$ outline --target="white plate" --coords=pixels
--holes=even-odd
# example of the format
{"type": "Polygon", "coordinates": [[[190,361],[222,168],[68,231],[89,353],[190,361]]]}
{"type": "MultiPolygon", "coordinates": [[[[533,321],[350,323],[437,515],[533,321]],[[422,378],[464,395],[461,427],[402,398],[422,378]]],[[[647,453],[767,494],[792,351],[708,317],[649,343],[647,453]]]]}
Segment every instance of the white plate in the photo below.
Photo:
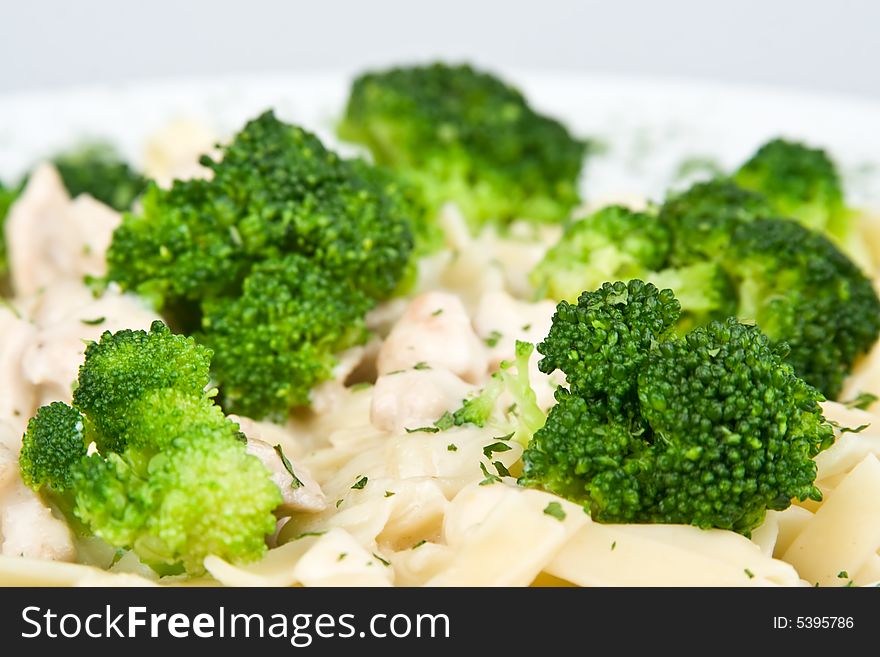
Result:
{"type": "MultiPolygon", "coordinates": [[[[507,71],[503,76],[522,88],[535,106],[564,120],[576,134],[601,140],[608,150],[589,162],[583,186],[587,198],[636,194],[658,199],[677,179],[682,162],[690,158],[707,158],[728,169],[737,165],[763,141],[779,134],[826,147],[840,163],[852,204],[880,207],[880,103],[833,96],[818,96],[777,90],[701,83],[562,74],[516,73],[507,71]]],[[[351,75],[341,74],[256,76],[185,81],[138,83],[125,86],[23,94],[0,98],[0,179],[10,180],[32,165],[35,161],[85,137],[104,137],[118,144],[125,155],[138,162],[145,138],[173,117],[200,118],[221,135],[234,131],[247,119],[272,106],[281,117],[314,130],[333,145],[333,126],[342,110],[351,75]]]]}

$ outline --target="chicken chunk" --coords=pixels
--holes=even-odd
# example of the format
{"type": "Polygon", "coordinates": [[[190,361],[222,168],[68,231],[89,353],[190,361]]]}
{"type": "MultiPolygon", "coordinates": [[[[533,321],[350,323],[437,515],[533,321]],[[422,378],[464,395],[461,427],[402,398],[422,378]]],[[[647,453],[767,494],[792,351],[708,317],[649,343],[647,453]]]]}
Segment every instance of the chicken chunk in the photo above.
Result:
{"type": "Polygon", "coordinates": [[[111,241],[113,232],[121,220],[120,215],[110,208],[86,195],[71,200],[57,171],[51,165],[43,164],[34,171],[24,191],[9,213],[5,227],[12,285],[18,296],[30,296],[57,280],[80,280],[86,275],[100,276],[106,272],[105,253],[111,241]]]}
{"type": "MultiPolygon", "coordinates": [[[[21,366],[25,381],[35,387],[38,404],[44,404],[53,401],[70,402],[74,383],[88,342],[98,340],[104,331],[117,331],[123,329],[148,329],[153,320],[158,319],[158,315],[150,309],[137,297],[109,290],[96,299],[89,294],[80,305],[68,308],[66,314],[52,313],[52,321],[37,331],[22,351],[21,366]]],[[[52,286],[68,290],[72,287],[83,287],[69,283],[52,286]]],[[[77,298],[83,298],[71,289],[70,296],[77,298]]]]}
{"type": "Polygon", "coordinates": [[[480,383],[487,374],[488,358],[485,346],[475,333],[464,307],[457,296],[442,292],[429,292],[419,296],[412,301],[383,344],[377,359],[377,370],[380,375],[399,370],[411,369],[420,362],[433,369],[448,370],[470,383],[480,383]]]}
{"type": "Polygon", "coordinates": [[[429,426],[445,412],[457,409],[473,390],[474,386],[470,385],[448,370],[421,369],[404,371],[379,377],[374,387],[369,421],[377,428],[392,433],[402,433],[407,429],[429,426]]]}
{"type": "Polygon", "coordinates": [[[55,517],[37,494],[23,483],[19,475],[17,455],[10,449],[0,442],[0,537],[0,554],[7,556],[17,556],[58,561],[73,561],[76,553],[71,532],[65,522],[55,517]]]}
{"type": "Polygon", "coordinates": [[[237,423],[247,438],[247,452],[257,457],[270,472],[272,480],[278,487],[282,495],[282,503],[276,511],[283,514],[295,512],[317,513],[326,509],[326,498],[318,483],[304,466],[294,464],[283,450],[278,450],[269,443],[263,440],[263,434],[269,433],[262,425],[264,424],[242,416],[230,415],[229,419],[237,423]],[[288,469],[288,464],[293,471],[293,475],[288,469]],[[282,460],[283,453],[287,463],[282,460]]]}
{"type": "Polygon", "coordinates": [[[22,367],[22,354],[26,347],[33,339],[36,333],[36,328],[16,315],[9,307],[0,306],[0,373],[0,421],[8,423],[20,437],[24,429],[28,419],[36,408],[36,389],[25,378],[22,367]]]}

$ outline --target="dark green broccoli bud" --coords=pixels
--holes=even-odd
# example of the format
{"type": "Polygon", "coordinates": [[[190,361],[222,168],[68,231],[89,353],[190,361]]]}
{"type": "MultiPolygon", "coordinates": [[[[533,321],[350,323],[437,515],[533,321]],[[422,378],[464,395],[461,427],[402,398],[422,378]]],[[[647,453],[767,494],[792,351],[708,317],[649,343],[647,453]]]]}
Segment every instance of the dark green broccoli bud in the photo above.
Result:
{"type": "Polygon", "coordinates": [[[792,498],[821,500],[821,494],[814,484],[817,470],[813,457],[834,442],[833,428],[823,417],[818,402],[825,400],[820,392],[796,376],[791,367],[782,360],[758,328],[739,324],[733,318],[724,323],[713,322],[681,339],[661,342],[638,377],[641,412],[654,432],[648,490],[653,491],[650,515],[653,522],[685,522],[704,527],[719,527],[747,533],[763,521],[766,509],[782,510],[790,506],[792,498]]]}
{"type": "Polygon", "coordinates": [[[148,333],[141,330],[125,330],[114,333],[105,332],[98,342],[89,344],[85,353],[85,360],[79,371],[78,385],[74,391],[73,404],[87,416],[96,433],[94,438],[100,450],[121,451],[125,445],[126,429],[131,421],[128,408],[148,391],[163,388],[175,388],[191,395],[202,396],[208,384],[211,350],[195,343],[194,339],[172,334],[167,326],[156,320],[148,333]]]}
{"type": "Polygon", "coordinates": [[[291,406],[308,404],[308,394],[313,385],[330,377],[337,352],[366,340],[367,336],[363,318],[370,301],[339,279],[332,277],[317,267],[312,261],[297,255],[291,255],[279,260],[268,260],[257,265],[245,280],[241,297],[209,300],[204,305],[203,332],[200,339],[215,350],[214,370],[226,410],[254,417],[281,417],[291,406]]]}
{"type": "Polygon", "coordinates": [[[85,193],[121,212],[131,208],[135,200],[146,188],[147,181],[124,161],[112,145],[104,142],[96,142],[83,145],[69,151],[56,155],[52,160],[60,175],[70,195],[74,197],[85,193]]]}
{"type": "Polygon", "coordinates": [[[723,257],[724,267],[736,279],[740,294],[738,317],[755,322],[774,341],[787,343],[790,349],[787,359],[798,374],[830,398],[835,399],[855,360],[872,346],[880,333],[880,301],[870,281],[857,266],[826,238],[791,220],[760,219],[735,231],[729,250],[723,257]]]}
{"type": "Polygon", "coordinates": [[[73,485],[73,472],[82,460],[86,457],[87,449],[84,433],[84,418],[79,411],[61,402],[55,402],[39,409],[34,417],[29,420],[19,456],[20,471],[25,484],[37,490],[44,486],[56,492],[64,492],[73,485]]]}
{"type": "Polygon", "coordinates": [[[638,522],[643,509],[644,502],[638,476],[646,466],[643,459],[650,451],[650,442],[637,418],[628,418],[622,414],[608,413],[604,405],[574,394],[560,387],[556,393],[557,404],[551,408],[543,427],[536,432],[523,455],[523,474],[519,481],[521,485],[539,487],[576,502],[588,503],[594,519],[601,521],[638,522]]]}
{"type": "Polygon", "coordinates": [[[728,246],[733,233],[740,225],[761,217],[776,216],[768,200],[760,194],[745,190],[725,178],[695,184],[682,193],[671,195],[660,208],[659,218],[673,237],[669,264],[680,266],[717,258],[728,246]]]}
{"type": "Polygon", "coordinates": [[[846,212],[842,184],[834,163],[825,151],[808,147],[804,144],[777,138],[762,145],[752,157],[740,167],[734,176],[734,182],[741,187],[763,194],[769,201],[776,215],[794,218],[811,229],[824,232],[829,230],[834,222],[846,212]]]}
{"type": "Polygon", "coordinates": [[[475,229],[490,221],[505,224],[518,217],[541,222],[555,222],[565,218],[578,201],[577,183],[587,144],[572,137],[562,124],[533,110],[519,91],[493,76],[464,65],[454,66],[437,63],[426,66],[399,68],[364,74],[354,81],[339,134],[344,138],[368,146],[376,162],[395,168],[422,188],[429,205],[435,210],[446,201],[455,201],[475,229]]]}
{"type": "Polygon", "coordinates": [[[659,290],[653,285],[634,280],[627,282],[606,283],[595,292],[583,292],[575,306],[563,300],[557,307],[549,334],[536,348],[543,357],[538,363],[539,369],[548,374],[558,369],[564,373],[571,392],[583,397],[600,398],[613,410],[618,410],[630,403],[636,387],[636,378],[652,345],[669,333],[679,318],[680,307],[671,290],[659,290]]]}
{"type": "MultiPolygon", "coordinates": [[[[628,348],[617,367],[595,367],[590,371],[591,385],[559,389],[545,425],[536,431],[523,456],[522,484],[541,487],[583,504],[594,518],[603,522],[682,523],[730,529],[747,534],[762,522],[767,509],[786,509],[793,499],[822,499],[815,485],[816,467],[813,457],[834,442],[833,428],[821,415],[822,394],[796,376],[791,366],[781,360],[780,351],[757,327],[744,325],[731,318],[724,322],[712,322],[680,338],[665,332],[652,340],[634,341],[625,333],[619,343],[628,348]],[[624,389],[627,382],[633,388],[616,404],[607,404],[609,388],[624,389]]],[[[570,362],[595,362],[593,340],[569,340],[570,362]]],[[[570,318],[556,315],[549,341],[559,321],[571,328],[570,318]]],[[[592,321],[578,323],[584,335],[592,335],[592,321]]],[[[606,286],[629,289],[638,281],[606,286]]]]}
{"type": "Polygon", "coordinates": [[[633,211],[621,206],[608,206],[586,218],[570,223],[560,238],[530,275],[530,279],[541,295],[551,299],[575,301],[582,291],[596,289],[606,281],[642,277],[645,273],[662,268],[669,254],[670,236],[668,229],[651,214],[633,211]]]}

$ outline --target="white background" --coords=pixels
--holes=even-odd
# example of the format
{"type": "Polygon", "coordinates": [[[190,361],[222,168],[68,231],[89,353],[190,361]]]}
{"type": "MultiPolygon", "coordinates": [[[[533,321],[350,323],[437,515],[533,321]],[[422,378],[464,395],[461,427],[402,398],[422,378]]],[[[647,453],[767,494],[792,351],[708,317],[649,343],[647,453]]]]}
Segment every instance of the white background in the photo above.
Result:
{"type": "Polygon", "coordinates": [[[726,3],[708,0],[605,1],[545,0],[540,2],[457,0],[426,2],[416,0],[150,0],[3,0],[0,10],[0,93],[97,83],[117,84],[138,79],[326,69],[354,71],[367,66],[439,57],[472,60],[488,67],[570,70],[764,84],[880,98],[880,2],[872,0],[740,0],[726,3]]]}

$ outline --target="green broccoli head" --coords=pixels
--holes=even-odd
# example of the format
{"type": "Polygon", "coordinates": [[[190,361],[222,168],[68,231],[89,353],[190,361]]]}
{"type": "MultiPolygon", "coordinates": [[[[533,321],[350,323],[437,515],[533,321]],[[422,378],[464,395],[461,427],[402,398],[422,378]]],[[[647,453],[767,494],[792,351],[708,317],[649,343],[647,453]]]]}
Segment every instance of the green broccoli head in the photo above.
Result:
{"type": "Polygon", "coordinates": [[[95,142],[82,145],[69,151],[58,154],[52,160],[71,196],[77,196],[84,193],[93,197],[120,212],[131,208],[135,200],[145,190],[147,183],[146,179],[133,169],[121,157],[111,144],[103,142],[95,142]]]}
{"type": "Polygon", "coordinates": [[[204,572],[203,559],[210,554],[237,561],[253,561],[265,551],[265,537],[275,529],[275,518],[271,511],[281,502],[280,492],[259,460],[246,452],[245,444],[238,439],[237,426],[224,418],[217,407],[203,399],[201,403],[190,401],[189,408],[158,406],[159,417],[138,419],[164,433],[165,448],[156,453],[131,445],[119,454],[93,455],[75,472],[76,514],[95,534],[113,545],[133,549],[143,561],[163,571],[180,566],[193,575],[204,572]]]}
{"type": "Polygon", "coordinates": [[[556,392],[557,404],[550,409],[543,427],[536,432],[523,454],[523,473],[518,483],[526,486],[539,487],[576,502],[590,504],[587,508],[595,520],[613,522],[645,522],[641,517],[645,503],[638,476],[649,464],[651,445],[638,418],[621,413],[609,413],[605,405],[560,388],[556,392]]]}
{"type": "Polygon", "coordinates": [[[130,405],[140,399],[148,391],[164,388],[174,388],[195,396],[202,396],[209,382],[211,350],[195,342],[193,338],[172,334],[169,328],[160,321],[154,321],[149,332],[138,330],[123,330],[115,333],[105,332],[99,341],[88,345],[73,396],[73,404],[85,414],[95,431],[94,439],[100,450],[118,451],[125,447],[128,427],[131,419],[128,415],[130,405]]]}
{"type": "Polygon", "coordinates": [[[761,193],[766,197],[777,215],[794,218],[813,230],[828,231],[841,215],[846,213],[841,180],[834,163],[824,150],[812,148],[804,144],[777,138],[762,145],[752,157],[740,167],[734,176],[734,181],[743,188],[761,193]]]}
{"type": "Polygon", "coordinates": [[[372,299],[383,299],[392,293],[407,270],[413,243],[410,218],[404,213],[417,206],[363,164],[346,161],[324,147],[318,138],[301,128],[281,122],[270,111],[249,122],[223,151],[219,162],[203,157],[203,164],[213,171],[211,180],[176,181],[170,191],[151,186],[146,195],[142,215],[128,214],[115,233],[108,255],[108,279],[152,297],[161,304],[177,300],[196,301],[235,294],[250,269],[263,259],[294,253],[310,258],[333,275],[346,280],[372,299]]]}
{"type": "Polygon", "coordinates": [[[728,247],[732,234],[741,224],[750,222],[757,218],[775,215],[769,201],[761,194],[745,190],[727,179],[719,179],[697,183],[683,192],[670,196],[660,208],[659,219],[672,236],[671,244],[670,263],[676,266],[687,265],[715,258],[728,247]]]}
{"type": "Polygon", "coordinates": [[[666,227],[650,214],[631,210],[621,206],[608,206],[586,218],[570,223],[560,238],[530,275],[531,282],[541,295],[553,299],[575,301],[582,291],[596,288],[606,281],[639,276],[643,277],[644,273],[662,268],[668,256],[670,245],[670,234],[666,227]]]}
{"type": "Polygon", "coordinates": [[[548,336],[536,348],[543,357],[538,363],[539,369],[546,374],[561,369],[572,393],[601,400],[612,409],[619,410],[629,404],[636,388],[636,379],[651,346],[670,332],[679,318],[680,307],[671,290],[658,290],[654,285],[637,280],[626,282],[605,283],[596,291],[583,293],[575,306],[563,300],[557,307],[548,336]]]}
{"type": "MultiPolygon", "coordinates": [[[[662,333],[654,340],[620,340],[628,348],[617,367],[594,368],[590,373],[597,381],[589,385],[557,390],[557,405],[551,409],[545,425],[535,433],[524,454],[522,484],[541,487],[584,504],[596,520],[610,522],[682,523],[735,530],[747,534],[761,523],[767,509],[786,509],[793,499],[820,499],[813,457],[834,442],[833,428],[821,415],[822,394],[799,378],[757,327],[744,325],[731,318],[724,322],[712,322],[681,337],[662,333]],[[633,389],[618,405],[606,404],[608,388],[621,388],[626,381],[633,389]]],[[[569,361],[577,363],[595,361],[590,340],[569,341],[569,361]]],[[[567,319],[557,314],[548,341],[558,323],[567,319]]],[[[589,331],[590,322],[582,322],[584,333],[589,331]]]]}
{"type": "Polygon", "coordinates": [[[703,325],[710,321],[724,319],[737,313],[737,290],[730,277],[721,265],[714,262],[698,262],[693,264],[669,268],[656,272],[649,272],[646,278],[659,289],[671,289],[680,303],[682,312],[676,330],[682,334],[696,326],[703,325]]]}
{"type": "Polygon", "coordinates": [[[20,471],[25,484],[36,489],[45,486],[56,492],[64,492],[73,486],[72,472],[86,456],[87,450],[84,419],[79,411],[62,402],[54,402],[39,409],[34,417],[29,420],[19,456],[20,471]]]}
{"type": "Polygon", "coordinates": [[[215,351],[214,372],[222,393],[224,407],[229,411],[255,417],[281,417],[292,406],[307,404],[309,391],[316,383],[329,378],[336,361],[334,354],[367,339],[363,318],[370,302],[342,280],[333,277],[304,257],[292,255],[276,260],[267,260],[257,265],[246,278],[241,297],[211,300],[204,304],[203,332],[199,338],[215,351]]]}
{"type": "Polygon", "coordinates": [[[579,201],[577,183],[587,145],[571,136],[562,124],[535,111],[519,91],[497,78],[466,65],[453,66],[437,63],[426,66],[399,68],[364,74],[354,81],[339,132],[343,138],[367,145],[377,162],[397,169],[422,188],[430,207],[436,209],[446,201],[455,201],[475,229],[490,221],[504,225],[517,217],[547,223],[563,219],[579,201]]]}
{"type": "Polygon", "coordinates": [[[873,345],[880,331],[880,301],[870,281],[857,266],[826,238],[791,220],[760,219],[735,231],[729,250],[723,255],[725,268],[737,282],[739,293],[738,317],[754,321],[774,342],[786,342],[790,348],[787,358],[797,373],[830,398],[835,398],[855,360],[873,345]]]}
{"type": "Polygon", "coordinates": [[[149,299],[157,309],[167,310],[180,303],[197,304],[200,299],[233,292],[249,264],[236,226],[237,216],[231,203],[216,202],[209,183],[202,179],[175,183],[171,189],[165,191],[152,182],[143,195],[140,214],[126,213],[121,224],[114,231],[112,242],[106,254],[109,279],[118,283],[124,289],[134,291],[149,299]]]}
{"type": "Polygon", "coordinates": [[[72,407],[58,402],[41,408],[29,423],[19,462],[24,482],[53,500],[80,532],[95,534],[116,547],[134,550],[141,559],[163,573],[178,572],[203,573],[203,558],[211,553],[234,562],[258,559],[265,549],[265,538],[275,527],[274,511],[282,497],[270,474],[257,458],[248,454],[238,426],[229,420],[204,389],[211,352],[155,323],[150,332],[134,331],[109,332],[88,348],[72,407]],[[86,456],[94,439],[96,451],[86,456]]]}
{"type": "Polygon", "coordinates": [[[363,339],[363,316],[375,303],[403,290],[414,280],[413,231],[422,239],[422,248],[428,249],[437,236],[426,227],[420,193],[390,174],[358,160],[348,162],[324,147],[315,135],[280,121],[269,111],[249,122],[223,151],[219,162],[204,158],[203,164],[213,172],[209,180],[176,181],[169,191],[152,185],[144,195],[142,215],[127,214],[114,236],[108,254],[108,279],[151,298],[180,331],[200,334],[202,341],[216,349],[215,375],[222,385],[226,406],[259,417],[284,413],[283,405],[306,403],[311,386],[329,377],[334,353],[363,339]]]}
{"type": "Polygon", "coordinates": [[[687,522],[704,527],[718,527],[747,532],[761,524],[767,509],[781,510],[789,507],[792,499],[822,499],[814,483],[817,471],[813,457],[834,443],[833,427],[823,418],[819,404],[825,397],[797,376],[758,328],[729,320],[723,323],[715,322],[691,332],[684,339],[662,342],[638,377],[641,412],[653,432],[653,466],[647,490],[651,490],[654,522],[687,522]]]}

